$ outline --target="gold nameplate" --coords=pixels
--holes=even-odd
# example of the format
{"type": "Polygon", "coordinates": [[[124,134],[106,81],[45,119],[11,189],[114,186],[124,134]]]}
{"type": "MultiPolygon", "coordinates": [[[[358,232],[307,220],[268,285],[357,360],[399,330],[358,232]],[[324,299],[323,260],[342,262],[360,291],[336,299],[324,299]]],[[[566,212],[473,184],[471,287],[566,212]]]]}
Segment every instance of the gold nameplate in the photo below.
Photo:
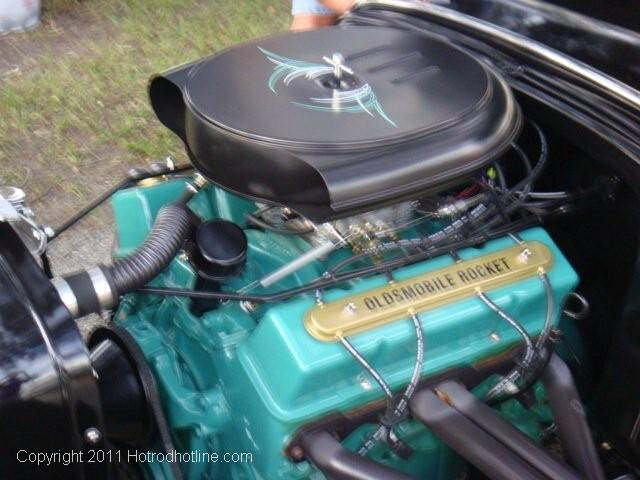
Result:
{"type": "Polygon", "coordinates": [[[414,312],[420,312],[460,300],[473,295],[477,292],[497,288],[536,275],[540,269],[549,270],[553,264],[553,254],[544,244],[537,242],[528,242],[487,255],[464,261],[402,281],[394,282],[379,288],[314,307],[305,314],[305,326],[309,333],[318,340],[329,342],[388,323],[414,312]]]}

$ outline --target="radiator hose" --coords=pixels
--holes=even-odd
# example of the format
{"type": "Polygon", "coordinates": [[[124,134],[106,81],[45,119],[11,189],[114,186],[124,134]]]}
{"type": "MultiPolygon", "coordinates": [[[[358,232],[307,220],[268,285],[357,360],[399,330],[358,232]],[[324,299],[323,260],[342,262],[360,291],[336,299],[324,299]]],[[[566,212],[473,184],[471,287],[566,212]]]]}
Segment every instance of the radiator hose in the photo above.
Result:
{"type": "Polygon", "coordinates": [[[130,254],[117,260],[110,266],[100,265],[61,277],[55,277],[52,281],[61,299],[73,316],[79,317],[109,309],[116,305],[120,296],[133,291],[145,285],[167,267],[189,235],[193,221],[194,215],[186,205],[197,190],[190,184],[187,191],[176,202],[163,206],[158,213],[154,225],[142,244],[130,254]]]}
{"type": "Polygon", "coordinates": [[[115,261],[111,266],[107,267],[107,275],[111,276],[111,281],[118,295],[130,292],[144,285],[158,275],[173,259],[187,237],[192,223],[192,215],[187,206],[182,203],[178,202],[164,206],[160,209],[153,227],[144,242],[131,254],[115,261]]]}

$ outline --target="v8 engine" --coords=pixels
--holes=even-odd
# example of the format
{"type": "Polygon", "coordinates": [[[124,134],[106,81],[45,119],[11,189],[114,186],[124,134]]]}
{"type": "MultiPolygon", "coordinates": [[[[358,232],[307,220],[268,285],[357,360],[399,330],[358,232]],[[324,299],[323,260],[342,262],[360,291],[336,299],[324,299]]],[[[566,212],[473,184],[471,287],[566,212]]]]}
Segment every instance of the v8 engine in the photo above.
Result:
{"type": "MultiPolygon", "coordinates": [[[[113,321],[132,335],[154,371],[168,409],[168,423],[180,433],[175,447],[180,451],[251,452],[252,464],[188,463],[188,473],[192,478],[254,478],[259,471],[266,478],[313,478],[315,468],[304,460],[305,438],[317,431],[339,432],[341,440],[353,450],[367,448],[367,456],[419,478],[426,472],[439,478],[457,478],[465,466],[428,428],[407,417],[408,412],[388,412],[393,436],[374,437],[380,417],[388,408],[385,392],[375,379],[378,374],[393,394],[393,406],[410,384],[419,389],[431,379],[462,378],[488,395],[491,389],[499,395],[512,395],[521,383],[516,374],[499,393],[495,387],[522,353],[513,348],[522,343],[522,334],[492,309],[509,313],[533,340],[557,325],[561,304],[579,282],[576,274],[550,237],[540,228],[524,229],[514,236],[504,233],[482,243],[430,257],[404,242],[438,227],[435,220],[413,224],[384,243],[378,243],[372,231],[366,238],[367,246],[360,259],[339,249],[303,266],[267,289],[259,283],[283,265],[290,265],[317,249],[312,238],[323,234],[286,235],[256,228],[245,229],[246,258],[239,270],[227,277],[210,278],[211,263],[197,264],[192,256],[178,257],[154,284],[166,288],[220,292],[221,299],[157,298],[132,298],[122,304],[113,321]],[[384,249],[405,249],[404,254],[418,260],[392,270],[337,283],[331,279],[360,270],[364,255],[380,255],[379,265],[386,264],[384,249]],[[240,303],[225,300],[223,291],[247,291],[240,303]],[[294,293],[309,284],[315,287],[302,294],[294,293]],[[419,366],[419,380],[411,377],[419,366]]],[[[116,219],[130,218],[131,212],[141,212],[135,229],[121,228],[119,235],[120,255],[127,255],[146,236],[158,206],[184,191],[185,180],[175,180],[155,186],[124,191],[114,197],[116,219]]],[[[191,199],[192,209],[207,218],[197,230],[223,236],[227,226],[241,223],[256,207],[211,185],[191,199]]],[[[517,425],[535,438],[542,438],[542,427],[553,419],[550,412],[542,408],[533,415],[513,400],[502,405],[513,414],[517,425]]],[[[339,221],[366,231],[367,221],[354,217],[339,221]]],[[[415,211],[409,218],[421,218],[415,211]]]]}
{"type": "MultiPolygon", "coordinates": [[[[93,474],[115,477],[257,480],[458,478],[553,479],[605,478],[577,388],[565,361],[585,362],[584,346],[572,319],[584,316],[589,303],[575,291],[581,280],[553,233],[541,225],[550,216],[571,213],[588,198],[611,198],[619,180],[603,174],[574,190],[541,191],[539,185],[555,185],[543,175],[553,162],[546,124],[504,74],[505,67],[481,52],[394,16],[384,21],[365,11],[340,26],[255,40],[153,77],[149,85],[150,102],[159,120],[183,141],[192,165],[135,171],[111,196],[118,233],[112,263],[49,279],[42,272],[44,248],[32,242],[47,237],[15,190],[1,190],[2,239],[20,254],[2,255],[1,350],[14,352],[10,360],[0,356],[2,414],[24,419],[44,404],[43,417],[64,416],[72,448],[108,451],[108,469],[93,474]],[[41,365],[48,365],[49,390],[38,391],[40,375],[25,344],[35,330],[16,333],[8,315],[19,310],[24,325],[39,325],[41,365]],[[72,320],[100,311],[109,321],[90,333],[86,350],[72,320]],[[564,459],[546,449],[548,444],[562,449],[564,459]],[[54,323],[75,332],[60,334],[54,323]],[[54,332],[67,348],[56,348],[54,332]]],[[[11,470],[25,476],[25,465],[11,465],[11,470]]],[[[40,432],[24,434],[35,443],[40,432]]],[[[85,465],[74,474],[88,475],[85,465]]]]}

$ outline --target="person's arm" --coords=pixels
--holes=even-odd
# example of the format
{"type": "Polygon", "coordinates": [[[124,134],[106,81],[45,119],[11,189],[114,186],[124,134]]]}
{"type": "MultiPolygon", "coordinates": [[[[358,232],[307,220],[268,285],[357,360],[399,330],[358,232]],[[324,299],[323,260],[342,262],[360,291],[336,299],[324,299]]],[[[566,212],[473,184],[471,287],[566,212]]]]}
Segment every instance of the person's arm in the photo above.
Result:
{"type": "Polygon", "coordinates": [[[291,26],[291,30],[307,30],[334,25],[339,15],[347,12],[354,2],[351,0],[292,0],[292,8],[293,20],[291,26]]]}
{"type": "Polygon", "coordinates": [[[326,14],[322,15],[314,14],[299,14],[293,16],[291,27],[291,30],[297,31],[310,30],[323,27],[335,25],[337,18],[337,16],[333,14],[326,14]]]}
{"type": "Polygon", "coordinates": [[[354,3],[354,0],[320,0],[323,5],[333,11],[337,15],[341,15],[347,12],[351,8],[354,3]]]}

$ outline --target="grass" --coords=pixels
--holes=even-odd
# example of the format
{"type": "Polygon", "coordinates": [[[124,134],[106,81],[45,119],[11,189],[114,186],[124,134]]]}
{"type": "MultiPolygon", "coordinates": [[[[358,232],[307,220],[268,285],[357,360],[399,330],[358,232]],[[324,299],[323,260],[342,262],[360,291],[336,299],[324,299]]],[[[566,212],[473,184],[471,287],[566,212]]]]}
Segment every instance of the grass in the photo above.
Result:
{"type": "Polygon", "coordinates": [[[184,161],[182,147],[174,136],[157,122],[147,102],[146,85],[151,74],[201,57],[236,43],[286,29],[289,21],[288,2],[263,0],[111,0],[44,0],[47,9],[42,27],[32,32],[0,38],[0,43],[9,42],[14,50],[24,51],[16,67],[0,76],[0,184],[27,185],[33,195],[53,201],[64,198],[87,199],[130,168],[173,154],[184,161]]]}

